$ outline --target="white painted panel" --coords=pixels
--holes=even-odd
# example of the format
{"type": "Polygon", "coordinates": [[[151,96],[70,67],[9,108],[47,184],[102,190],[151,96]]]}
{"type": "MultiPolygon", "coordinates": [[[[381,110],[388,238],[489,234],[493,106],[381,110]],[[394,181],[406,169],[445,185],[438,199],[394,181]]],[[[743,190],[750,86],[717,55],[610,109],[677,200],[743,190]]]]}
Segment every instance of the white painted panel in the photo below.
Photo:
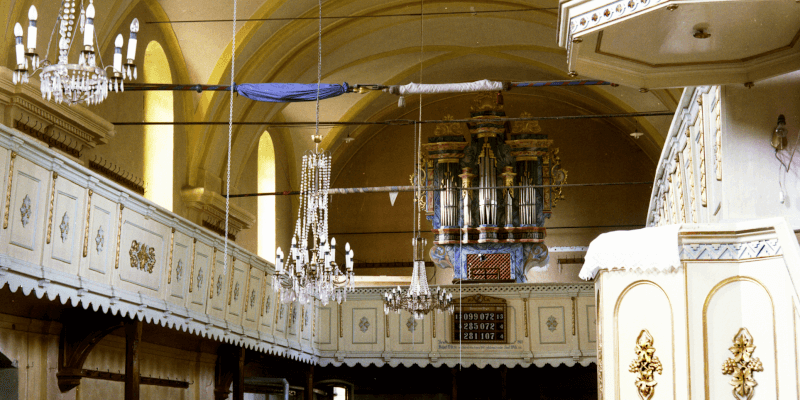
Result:
{"type": "Polygon", "coordinates": [[[243,324],[246,328],[253,329],[258,329],[258,319],[261,315],[263,309],[262,300],[262,292],[265,275],[264,271],[252,266],[249,275],[248,291],[244,299],[245,307],[243,322],[243,324]]]}
{"type": "Polygon", "coordinates": [[[331,344],[331,339],[333,335],[333,329],[336,327],[333,325],[331,320],[332,312],[330,307],[320,307],[317,311],[318,319],[316,329],[317,327],[318,343],[321,344],[331,344]]]}
{"type": "Polygon", "coordinates": [[[377,309],[373,308],[352,308],[352,343],[357,344],[377,344],[377,332],[378,328],[377,313],[377,309]]]}
{"type": "Polygon", "coordinates": [[[49,245],[45,244],[46,252],[50,257],[44,259],[44,265],[59,270],[77,275],[79,268],[79,262],[82,255],[82,249],[85,225],[85,202],[86,190],[75,184],[63,178],[57,178],[56,182],[52,208],[53,208],[52,220],[50,228],[51,232],[51,240],[49,245]]]}
{"type": "Polygon", "coordinates": [[[405,311],[401,311],[400,315],[396,316],[398,323],[398,330],[399,344],[422,344],[427,342],[425,324],[429,317],[427,315],[425,318],[418,320],[414,319],[412,315],[405,311]]]}
{"type": "Polygon", "coordinates": [[[214,253],[213,248],[198,241],[194,244],[195,248],[194,262],[190,269],[191,273],[190,281],[191,289],[189,296],[190,301],[189,308],[194,311],[204,313],[206,308],[206,304],[209,294],[208,286],[210,281],[212,260],[214,253]]]}
{"type": "Polygon", "coordinates": [[[313,311],[315,309],[313,305],[307,305],[303,307],[302,324],[301,329],[302,335],[302,339],[310,341],[312,337],[313,322],[315,317],[313,311]]]}
{"type": "Polygon", "coordinates": [[[566,344],[566,334],[565,311],[563,306],[552,306],[550,307],[538,307],[539,339],[539,343],[544,344],[566,344]]]}
{"type": "Polygon", "coordinates": [[[191,261],[192,239],[179,232],[175,232],[174,239],[172,261],[169,284],[170,301],[179,304],[183,304],[188,292],[191,261]]]}
{"type": "Polygon", "coordinates": [[[227,294],[227,313],[226,320],[231,323],[241,324],[242,315],[245,301],[248,295],[248,282],[250,266],[240,260],[235,260],[229,268],[232,275],[229,289],[231,292],[227,294]]]}
{"type": "Polygon", "coordinates": [[[49,172],[42,168],[17,155],[15,162],[15,167],[14,179],[12,183],[12,197],[9,212],[9,255],[22,260],[39,264],[44,238],[44,232],[46,221],[46,209],[49,202],[47,196],[49,192],[48,185],[51,178],[49,172]]]}
{"type": "Polygon", "coordinates": [[[275,316],[274,311],[277,297],[272,289],[271,284],[270,277],[265,277],[266,281],[263,296],[262,308],[260,320],[261,331],[270,332],[275,316]]]}
{"type": "Polygon", "coordinates": [[[669,298],[659,286],[645,281],[639,281],[630,285],[618,298],[613,339],[615,351],[614,358],[607,357],[608,362],[615,359],[615,368],[618,373],[615,384],[619,389],[616,399],[632,399],[639,398],[636,382],[637,374],[628,371],[628,366],[637,358],[636,351],[637,339],[643,330],[647,330],[653,338],[654,355],[658,357],[662,365],[662,374],[656,374],[655,379],[657,383],[656,396],[660,399],[676,399],[674,348],[673,311],[669,298]]]}
{"type": "Polygon", "coordinates": [[[119,210],[119,205],[96,193],[92,197],[92,209],[90,218],[89,243],[87,251],[88,265],[88,271],[81,275],[103,283],[109,283],[110,271],[114,268],[119,210]]]}
{"type": "MultiPolygon", "coordinates": [[[[741,328],[746,328],[752,337],[755,348],[752,357],[759,358],[763,366],[763,371],[754,373],[753,378],[757,381],[756,398],[778,399],[777,390],[776,359],[778,355],[775,343],[775,318],[774,309],[770,296],[761,285],[749,280],[739,280],[725,284],[710,294],[706,302],[704,332],[704,357],[707,363],[707,390],[710,398],[716,399],[730,396],[732,375],[723,375],[720,370],[727,359],[735,357],[730,349],[734,344],[733,340],[741,328]]],[[[791,351],[784,351],[784,357],[794,357],[791,351]]]]}
{"type": "Polygon", "coordinates": [[[217,251],[215,264],[212,268],[212,273],[209,277],[214,280],[209,282],[210,295],[207,304],[207,309],[206,313],[220,319],[225,319],[225,311],[227,303],[227,294],[229,290],[229,284],[231,277],[231,271],[233,268],[230,261],[230,255],[228,266],[229,270],[227,274],[224,271],[225,266],[223,252],[217,251]]]}
{"type": "Polygon", "coordinates": [[[126,208],[123,213],[123,220],[120,243],[119,266],[117,272],[120,285],[132,291],[148,291],[150,296],[161,297],[156,293],[161,290],[162,283],[166,283],[166,267],[168,255],[169,237],[169,228],[152,220],[148,220],[139,214],[126,208]]]}

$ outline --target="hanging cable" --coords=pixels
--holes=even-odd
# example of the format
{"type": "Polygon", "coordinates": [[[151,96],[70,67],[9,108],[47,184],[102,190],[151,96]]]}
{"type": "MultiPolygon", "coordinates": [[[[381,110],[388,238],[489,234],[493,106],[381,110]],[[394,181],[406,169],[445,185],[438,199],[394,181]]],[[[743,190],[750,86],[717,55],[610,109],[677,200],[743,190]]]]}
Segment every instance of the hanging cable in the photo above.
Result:
{"type": "Polygon", "coordinates": [[[231,87],[229,107],[229,125],[228,140],[227,157],[226,180],[225,222],[224,237],[224,254],[223,275],[227,275],[228,259],[228,246],[229,226],[230,204],[230,190],[231,168],[232,128],[233,130],[233,106],[235,82],[234,78],[235,70],[235,56],[236,34],[237,0],[234,0],[233,7],[232,37],[231,58],[231,87]]]}
{"type": "MultiPolygon", "coordinates": [[[[498,10],[481,10],[459,11],[452,11],[432,12],[427,14],[433,16],[464,15],[469,14],[474,16],[480,14],[513,13],[539,11],[556,11],[559,7],[533,7],[531,8],[508,9],[498,10]]],[[[399,14],[363,15],[339,16],[331,16],[323,17],[323,19],[361,19],[384,18],[413,17],[421,15],[417,13],[401,13],[399,14]]],[[[223,19],[208,19],[206,20],[189,20],[167,21],[147,21],[146,24],[179,24],[202,23],[212,23],[231,22],[231,20],[223,19]]],[[[312,20],[316,17],[275,17],[273,18],[256,18],[242,19],[241,22],[260,22],[283,21],[312,20]]]]}

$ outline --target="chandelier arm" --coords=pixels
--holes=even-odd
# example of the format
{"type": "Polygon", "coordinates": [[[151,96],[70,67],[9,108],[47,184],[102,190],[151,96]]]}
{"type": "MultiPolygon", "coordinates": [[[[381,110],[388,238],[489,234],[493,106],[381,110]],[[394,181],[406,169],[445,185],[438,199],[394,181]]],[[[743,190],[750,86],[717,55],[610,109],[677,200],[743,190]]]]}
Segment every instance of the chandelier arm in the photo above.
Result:
{"type": "Polygon", "coordinates": [[[52,42],[53,37],[55,36],[56,30],[56,29],[59,25],[62,18],[60,12],[60,10],[58,15],[49,39],[44,62],[43,60],[42,64],[47,63],[49,64],[49,54],[52,42]]]}
{"type": "Polygon", "coordinates": [[[95,55],[96,53],[99,59],[101,69],[105,70],[107,68],[106,67],[102,59],[102,55],[101,54],[99,40],[97,36],[97,29],[93,30],[95,42],[95,55]]]}

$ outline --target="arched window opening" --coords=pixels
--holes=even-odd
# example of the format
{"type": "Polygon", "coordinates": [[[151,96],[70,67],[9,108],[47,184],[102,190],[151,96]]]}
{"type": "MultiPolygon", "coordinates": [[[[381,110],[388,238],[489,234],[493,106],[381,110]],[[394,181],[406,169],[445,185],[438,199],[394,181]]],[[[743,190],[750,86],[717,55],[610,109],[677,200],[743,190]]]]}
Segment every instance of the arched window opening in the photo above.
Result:
{"type": "MultiPolygon", "coordinates": [[[[257,208],[258,232],[258,255],[263,258],[274,263],[276,245],[276,205],[274,196],[259,196],[257,208]]],[[[275,153],[273,143],[269,132],[265,131],[260,137],[258,145],[258,153],[257,188],[258,192],[274,192],[276,179],[275,160],[275,153]]]]}
{"type": "MultiPolygon", "coordinates": [[[[145,125],[144,130],[144,167],[145,197],[163,207],[171,211],[173,210],[173,170],[174,130],[172,125],[163,125],[155,126],[145,125]]],[[[171,70],[165,53],[161,45],[155,41],[151,41],[146,48],[143,67],[144,79],[145,83],[172,83],[171,70]]],[[[173,100],[173,93],[169,91],[144,91],[144,122],[151,122],[162,121],[169,122],[174,121],[173,100]]]]}
{"type": "Polygon", "coordinates": [[[19,372],[13,362],[1,353],[0,354],[0,400],[18,400],[18,388],[19,384],[18,382],[19,372]]]}

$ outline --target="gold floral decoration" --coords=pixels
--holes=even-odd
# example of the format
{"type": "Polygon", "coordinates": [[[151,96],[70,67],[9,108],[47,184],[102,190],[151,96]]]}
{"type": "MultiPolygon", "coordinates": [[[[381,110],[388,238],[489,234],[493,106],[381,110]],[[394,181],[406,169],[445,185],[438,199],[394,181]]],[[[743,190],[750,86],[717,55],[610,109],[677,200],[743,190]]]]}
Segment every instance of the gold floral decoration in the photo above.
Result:
{"type": "Polygon", "coordinates": [[[751,400],[754,394],[754,389],[757,383],[753,377],[753,373],[763,371],[763,366],[758,357],[751,357],[756,347],[753,344],[753,339],[747,328],[741,328],[733,339],[733,346],[729,349],[735,357],[726,359],[722,368],[723,375],[731,375],[734,377],[729,383],[734,387],[733,392],[734,398],[740,400],[751,400]]]}
{"type": "Polygon", "coordinates": [[[653,346],[654,339],[646,329],[641,331],[638,337],[635,349],[636,357],[632,362],[629,368],[629,371],[636,374],[637,378],[635,384],[642,400],[649,400],[653,397],[657,383],[655,380],[655,373],[662,374],[663,367],[658,357],[654,355],[656,350],[653,346]]]}

